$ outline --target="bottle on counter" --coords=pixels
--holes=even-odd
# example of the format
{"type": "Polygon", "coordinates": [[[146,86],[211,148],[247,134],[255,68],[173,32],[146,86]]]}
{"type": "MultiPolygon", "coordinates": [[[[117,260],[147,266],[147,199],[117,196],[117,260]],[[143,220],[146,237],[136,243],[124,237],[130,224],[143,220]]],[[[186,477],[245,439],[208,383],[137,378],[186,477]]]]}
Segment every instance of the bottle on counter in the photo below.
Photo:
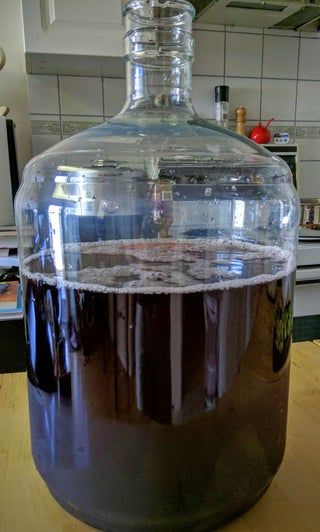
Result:
{"type": "Polygon", "coordinates": [[[220,85],[215,87],[215,121],[217,125],[221,127],[228,128],[229,124],[229,86],[224,85],[220,85]]]}

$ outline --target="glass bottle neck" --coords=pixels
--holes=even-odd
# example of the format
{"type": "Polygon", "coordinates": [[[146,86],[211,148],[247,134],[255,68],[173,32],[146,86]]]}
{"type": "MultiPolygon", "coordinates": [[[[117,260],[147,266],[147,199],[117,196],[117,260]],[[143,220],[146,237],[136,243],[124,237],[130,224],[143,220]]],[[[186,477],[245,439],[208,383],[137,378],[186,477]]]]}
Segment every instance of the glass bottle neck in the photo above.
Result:
{"type": "Polygon", "coordinates": [[[182,109],[186,112],[194,114],[191,98],[191,85],[192,75],[191,66],[193,61],[194,41],[192,34],[192,19],[194,15],[194,7],[186,0],[130,0],[124,10],[126,26],[125,45],[125,56],[127,67],[127,101],[123,112],[138,109],[182,109]]]}
{"type": "Polygon", "coordinates": [[[126,66],[127,72],[127,100],[125,110],[141,109],[181,107],[194,114],[191,97],[191,84],[192,76],[190,63],[186,62],[177,66],[173,63],[158,68],[145,64],[139,64],[132,61],[128,61],[126,66]]]}

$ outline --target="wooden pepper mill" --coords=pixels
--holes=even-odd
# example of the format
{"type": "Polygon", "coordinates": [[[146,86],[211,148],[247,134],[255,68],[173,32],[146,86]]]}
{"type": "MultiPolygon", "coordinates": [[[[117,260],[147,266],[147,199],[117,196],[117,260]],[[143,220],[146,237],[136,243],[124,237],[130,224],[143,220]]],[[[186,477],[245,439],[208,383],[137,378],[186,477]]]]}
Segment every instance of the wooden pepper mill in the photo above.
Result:
{"type": "Polygon", "coordinates": [[[240,105],[236,110],[236,132],[239,134],[246,136],[246,115],[247,113],[246,108],[240,105]]]}

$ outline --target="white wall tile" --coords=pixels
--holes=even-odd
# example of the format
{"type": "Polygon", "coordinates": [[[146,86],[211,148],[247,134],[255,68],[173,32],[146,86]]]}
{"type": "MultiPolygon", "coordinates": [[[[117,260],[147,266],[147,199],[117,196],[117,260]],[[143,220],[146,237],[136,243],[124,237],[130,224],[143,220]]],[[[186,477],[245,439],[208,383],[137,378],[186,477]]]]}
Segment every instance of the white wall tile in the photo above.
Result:
{"type": "Polygon", "coordinates": [[[263,77],[288,78],[297,79],[298,53],[299,39],[292,37],[268,36],[264,36],[264,43],[263,66],[263,77]]]}
{"type": "Polygon", "coordinates": [[[84,115],[103,116],[102,89],[102,78],[67,76],[62,76],[59,78],[60,82],[61,114],[69,115],[84,115]]]}
{"type": "Polygon", "coordinates": [[[33,135],[32,133],[32,150],[33,156],[35,156],[39,154],[53,146],[57,143],[60,142],[61,139],[59,135],[33,135]]]}
{"type": "Polygon", "coordinates": [[[213,119],[214,117],[214,88],[215,86],[223,84],[223,77],[202,77],[198,76],[193,78],[193,84],[192,91],[193,103],[196,110],[199,115],[204,118],[213,119]]]}
{"type": "Polygon", "coordinates": [[[300,196],[303,198],[320,197],[320,161],[301,161],[300,166],[300,196]]]}
{"type": "Polygon", "coordinates": [[[247,120],[258,120],[260,115],[260,79],[240,78],[226,77],[225,84],[230,86],[230,118],[235,119],[235,110],[240,105],[244,106],[247,110],[247,120]]]}
{"type": "Polygon", "coordinates": [[[59,114],[58,87],[56,76],[48,75],[28,75],[29,113],[48,114],[59,114]]]}
{"type": "Polygon", "coordinates": [[[51,115],[41,115],[37,114],[33,115],[31,113],[30,117],[32,130],[32,149],[33,157],[41,153],[47,149],[51,147],[61,140],[60,117],[51,115]]]}
{"type": "Polygon", "coordinates": [[[297,120],[308,121],[320,120],[320,82],[302,81],[298,81],[297,115],[296,116],[297,120]]]}
{"type": "Polygon", "coordinates": [[[302,38],[301,41],[300,51],[299,72],[299,78],[301,79],[320,80],[320,39],[308,39],[302,38]]]}
{"type": "Polygon", "coordinates": [[[296,80],[276,80],[264,79],[262,83],[262,104],[261,119],[266,120],[272,118],[282,121],[290,120],[294,120],[296,91],[296,80]]]}
{"type": "Polygon", "coordinates": [[[300,36],[303,38],[307,38],[311,39],[312,38],[319,39],[320,37],[320,33],[315,28],[314,31],[302,31],[300,32],[300,36]]]}
{"type": "Polygon", "coordinates": [[[262,59],[262,35],[235,33],[227,33],[226,38],[226,67],[225,71],[227,76],[243,76],[260,77],[261,75],[262,59]]]}
{"type": "Polygon", "coordinates": [[[224,71],[224,33],[220,32],[206,31],[194,31],[195,43],[195,61],[193,65],[193,74],[206,75],[223,75],[224,71]]]}
{"type": "Polygon", "coordinates": [[[114,116],[119,113],[122,109],[126,100],[126,79],[116,79],[104,78],[104,94],[105,112],[105,116],[109,117],[114,116]]]}
{"type": "Polygon", "coordinates": [[[300,160],[316,161],[320,161],[320,138],[315,139],[306,138],[302,139],[297,139],[297,143],[299,146],[299,150],[300,160]]]}

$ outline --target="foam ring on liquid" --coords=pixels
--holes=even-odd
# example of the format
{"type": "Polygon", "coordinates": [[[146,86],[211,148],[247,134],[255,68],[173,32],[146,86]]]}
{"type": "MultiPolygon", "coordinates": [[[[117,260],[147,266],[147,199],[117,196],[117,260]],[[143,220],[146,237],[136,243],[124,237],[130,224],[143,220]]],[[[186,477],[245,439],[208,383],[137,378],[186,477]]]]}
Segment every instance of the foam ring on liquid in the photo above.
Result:
{"type": "MultiPolygon", "coordinates": [[[[21,272],[24,277],[54,286],[77,290],[82,290],[101,293],[148,294],[155,294],[188,293],[237,288],[250,285],[265,284],[288,275],[295,270],[295,260],[294,251],[283,250],[275,246],[264,246],[229,240],[183,239],[171,239],[151,240],[137,239],[113,241],[76,243],[64,245],[65,252],[96,253],[107,255],[124,254],[143,260],[150,264],[133,263],[124,267],[120,265],[107,268],[88,268],[84,270],[68,272],[74,275],[88,276],[88,281],[71,280],[65,279],[63,275],[36,273],[30,271],[27,266],[44,255],[53,256],[53,250],[48,250],[34,254],[25,259],[21,268],[21,272]],[[199,254],[204,252],[215,253],[227,253],[236,259],[245,261],[267,259],[280,263],[284,263],[284,267],[275,274],[261,274],[248,278],[234,278],[235,273],[209,264],[216,261],[212,257],[208,257],[208,268],[206,268],[206,259],[193,257],[192,254],[199,254]],[[195,272],[193,277],[182,271],[170,269],[166,278],[164,266],[182,261],[191,266],[195,272]],[[132,279],[125,282],[125,286],[108,286],[100,284],[103,277],[110,285],[121,276],[121,268],[129,275],[140,275],[140,280],[132,279]],[[221,280],[210,283],[203,283],[204,279],[209,279],[214,275],[219,275],[221,280]],[[151,266],[155,262],[164,262],[161,267],[157,265],[151,266]],[[165,255],[166,261],[160,260],[165,255]],[[197,284],[197,270],[199,282],[197,284]],[[119,274],[115,271],[119,268],[119,274]]],[[[224,261],[223,266],[228,264],[227,259],[219,259],[224,261]]]]}

